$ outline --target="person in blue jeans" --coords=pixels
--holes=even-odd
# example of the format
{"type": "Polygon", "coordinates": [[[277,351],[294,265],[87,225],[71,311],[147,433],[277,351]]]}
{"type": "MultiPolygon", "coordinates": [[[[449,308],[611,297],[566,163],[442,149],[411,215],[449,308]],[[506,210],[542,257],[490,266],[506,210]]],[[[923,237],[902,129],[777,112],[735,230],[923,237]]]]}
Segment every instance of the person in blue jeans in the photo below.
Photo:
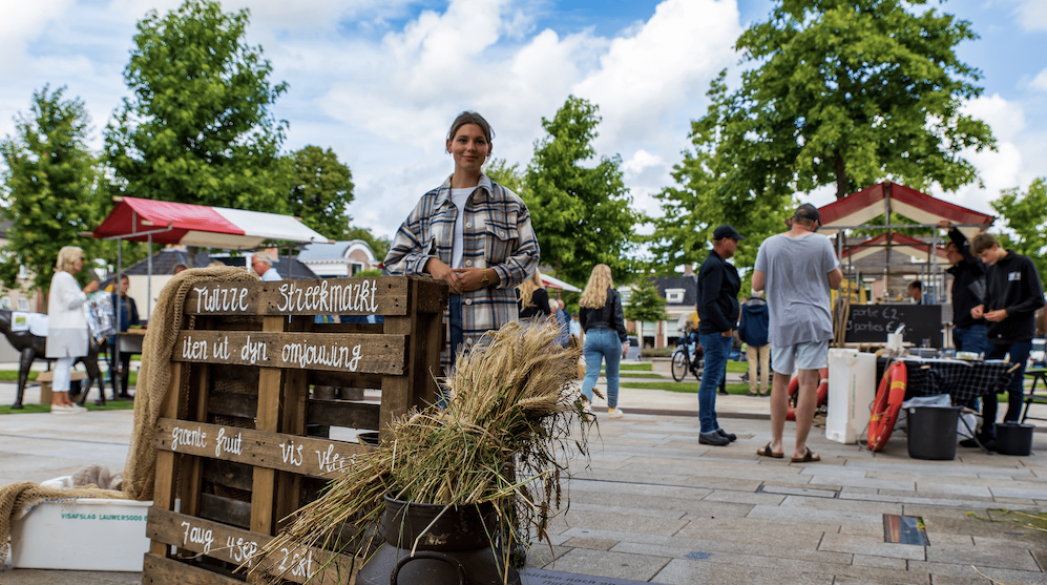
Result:
{"type": "Polygon", "coordinates": [[[730,225],[721,225],[713,231],[713,248],[702,264],[698,274],[698,292],[697,311],[700,319],[698,328],[699,340],[704,352],[704,370],[698,393],[700,427],[699,444],[719,446],[725,446],[737,439],[736,435],[724,431],[719,425],[716,414],[715,405],[718,387],[726,375],[726,364],[731,352],[734,326],[739,319],[739,304],[737,298],[740,288],[740,278],[734,266],[725,261],[734,255],[739,241],[745,239],[730,225]]]}
{"type": "Polygon", "coordinates": [[[623,310],[619,293],[614,288],[610,268],[605,264],[598,264],[593,269],[580,301],[579,321],[585,333],[584,354],[586,365],[586,375],[583,382],[583,391],[586,411],[591,412],[590,405],[592,401],[593,389],[597,381],[601,367],[601,360],[606,361],[607,397],[609,418],[615,419],[623,417],[623,411],[618,406],[620,360],[627,353],[628,345],[623,310]]]}
{"type": "MultiPolygon", "coordinates": [[[[1001,359],[1009,355],[1011,364],[1016,364],[1008,389],[1008,407],[1004,422],[1018,422],[1024,400],[1024,374],[1035,331],[1035,312],[1045,305],[1044,294],[1038,271],[1032,261],[1027,257],[1002,248],[994,236],[987,233],[979,233],[972,241],[970,250],[987,264],[985,302],[971,310],[973,318],[984,318],[987,323],[987,337],[993,348],[988,357],[992,359],[1001,359]]],[[[983,423],[979,439],[989,449],[995,449],[995,428],[998,406],[998,396],[991,392],[983,397],[983,423]]],[[[971,446],[967,441],[962,441],[961,446],[971,446]]]]}

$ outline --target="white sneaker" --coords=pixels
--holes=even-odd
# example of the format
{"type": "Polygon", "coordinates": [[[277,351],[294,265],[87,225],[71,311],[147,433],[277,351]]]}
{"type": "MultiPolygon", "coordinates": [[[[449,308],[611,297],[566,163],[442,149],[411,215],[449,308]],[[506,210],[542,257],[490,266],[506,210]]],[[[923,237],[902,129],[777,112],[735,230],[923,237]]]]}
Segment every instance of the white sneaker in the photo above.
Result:
{"type": "Polygon", "coordinates": [[[74,403],[69,408],[73,409],[74,412],[79,413],[85,413],[89,410],[84,407],[74,403]]]}
{"type": "Polygon", "coordinates": [[[625,412],[620,408],[608,408],[608,418],[615,419],[622,418],[625,412]]]}
{"type": "Polygon", "coordinates": [[[50,414],[61,415],[74,414],[76,411],[70,407],[65,406],[61,405],[51,405],[50,414]]]}

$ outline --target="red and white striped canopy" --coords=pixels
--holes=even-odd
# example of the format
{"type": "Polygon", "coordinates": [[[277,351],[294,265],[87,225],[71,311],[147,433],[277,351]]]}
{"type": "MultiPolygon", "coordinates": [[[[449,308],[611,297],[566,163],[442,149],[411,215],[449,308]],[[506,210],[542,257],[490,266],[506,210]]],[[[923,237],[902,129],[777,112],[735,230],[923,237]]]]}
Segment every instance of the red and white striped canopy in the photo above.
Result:
{"type": "Polygon", "coordinates": [[[152,231],[152,243],[224,248],[257,248],[264,242],[312,243],[332,243],[329,239],[308,227],[294,216],[253,211],[124,197],[115,197],[116,205],[99,227],[92,232],[94,238],[120,238],[133,241],[146,241],[152,231]]]}
{"type": "MultiPolygon", "coordinates": [[[[921,240],[903,234],[893,233],[891,237],[891,245],[890,250],[902,254],[918,258],[926,262],[930,262],[930,244],[921,240]]],[[[842,263],[855,262],[866,257],[886,250],[887,234],[881,234],[860,244],[845,247],[840,258],[842,263]]],[[[936,254],[939,262],[944,265],[948,263],[947,256],[943,247],[936,246],[936,254]]]]}
{"type": "MultiPolygon", "coordinates": [[[[887,186],[889,186],[891,210],[922,224],[935,224],[944,218],[955,224],[971,224],[988,226],[992,224],[995,217],[956,205],[904,186],[891,182],[885,182],[868,187],[825,206],[819,208],[822,226],[822,233],[835,233],[838,226],[859,226],[872,219],[884,214],[887,195],[887,186]]],[[[960,231],[970,239],[979,232],[979,227],[961,227],[960,231]]]]}

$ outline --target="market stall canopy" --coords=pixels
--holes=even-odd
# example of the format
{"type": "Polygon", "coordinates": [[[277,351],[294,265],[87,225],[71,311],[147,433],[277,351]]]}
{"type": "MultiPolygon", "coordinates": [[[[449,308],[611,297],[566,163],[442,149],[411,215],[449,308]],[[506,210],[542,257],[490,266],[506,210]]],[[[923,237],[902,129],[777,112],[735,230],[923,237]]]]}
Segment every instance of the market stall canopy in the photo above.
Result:
{"type": "MultiPolygon", "coordinates": [[[[835,227],[858,226],[884,214],[888,190],[890,195],[890,206],[892,211],[923,224],[935,224],[944,219],[956,224],[973,224],[977,226],[988,226],[992,224],[995,217],[941,200],[916,190],[891,182],[885,182],[873,185],[819,209],[822,225],[822,233],[836,233],[835,227]]],[[[960,231],[969,239],[978,233],[980,227],[959,227],[960,231]]]]}
{"type": "MultiPolygon", "coordinates": [[[[890,251],[918,258],[925,262],[931,262],[931,257],[929,253],[930,243],[903,234],[893,233],[891,237],[890,251]]],[[[846,263],[855,262],[878,252],[882,253],[886,251],[887,234],[881,234],[862,243],[845,247],[840,261],[846,263]]],[[[948,265],[948,259],[943,247],[936,247],[937,261],[948,265]]]]}
{"type": "Polygon", "coordinates": [[[581,289],[548,275],[542,274],[541,277],[546,287],[551,288],[564,290],[570,292],[582,292],[581,289]]]}
{"type": "Polygon", "coordinates": [[[115,238],[144,242],[152,232],[152,243],[223,248],[257,248],[264,242],[311,243],[331,243],[329,239],[308,227],[294,216],[253,211],[124,197],[114,197],[116,205],[99,227],[90,234],[99,239],[115,238]]]}

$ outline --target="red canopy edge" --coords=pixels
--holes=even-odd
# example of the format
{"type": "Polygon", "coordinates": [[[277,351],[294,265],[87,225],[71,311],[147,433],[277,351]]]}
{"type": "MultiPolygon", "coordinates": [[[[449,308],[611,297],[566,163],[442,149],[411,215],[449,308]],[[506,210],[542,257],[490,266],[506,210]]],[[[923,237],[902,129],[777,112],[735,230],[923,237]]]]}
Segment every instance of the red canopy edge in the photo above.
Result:
{"type": "MultiPolygon", "coordinates": [[[[955,224],[991,225],[995,219],[993,216],[954,204],[910,188],[888,181],[873,185],[820,208],[821,222],[824,228],[831,231],[835,226],[857,226],[883,214],[886,195],[885,185],[890,185],[891,203],[892,210],[921,223],[936,223],[944,218],[955,224]]],[[[960,228],[970,237],[977,232],[977,228],[960,228]]]]}

